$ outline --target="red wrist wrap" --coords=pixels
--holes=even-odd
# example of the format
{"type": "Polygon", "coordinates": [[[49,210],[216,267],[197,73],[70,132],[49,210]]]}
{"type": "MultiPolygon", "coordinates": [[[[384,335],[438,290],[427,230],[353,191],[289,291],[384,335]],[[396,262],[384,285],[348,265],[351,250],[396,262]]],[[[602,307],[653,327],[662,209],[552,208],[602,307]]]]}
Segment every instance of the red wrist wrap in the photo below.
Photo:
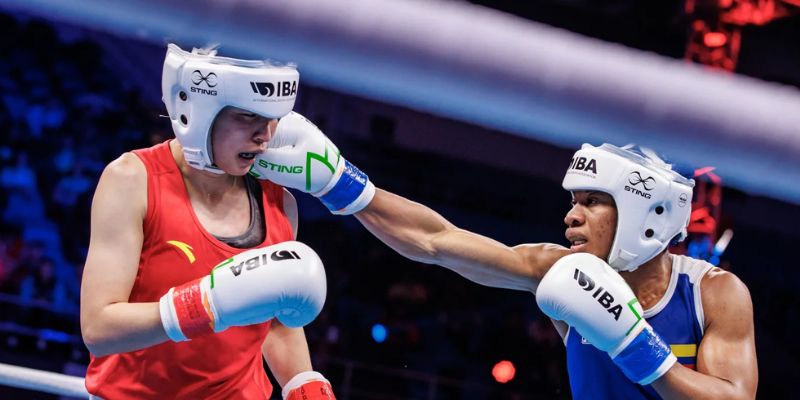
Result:
{"type": "Polygon", "coordinates": [[[202,298],[202,294],[199,283],[202,277],[174,288],[173,293],[173,301],[181,330],[186,337],[190,339],[214,332],[210,313],[205,304],[202,298]]]}
{"type": "Polygon", "coordinates": [[[336,400],[331,386],[328,382],[318,380],[314,380],[306,383],[290,392],[286,400],[336,400]]]}

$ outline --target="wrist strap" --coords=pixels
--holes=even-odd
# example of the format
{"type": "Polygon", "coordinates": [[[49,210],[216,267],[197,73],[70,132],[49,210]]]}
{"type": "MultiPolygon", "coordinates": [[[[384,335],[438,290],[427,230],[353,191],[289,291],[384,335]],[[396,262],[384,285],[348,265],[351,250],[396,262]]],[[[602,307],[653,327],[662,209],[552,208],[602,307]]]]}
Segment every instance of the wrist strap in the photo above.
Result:
{"type": "Polygon", "coordinates": [[[208,277],[203,277],[170,289],[160,300],[159,307],[163,326],[168,337],[175,342],[183,341],[214,332],[212,316],[208,308],[208,290],[204,290],[204,284],[207,285],[208,277]]]}
{"type": "Polygon", "coordinates": [[[663,375],[668,371],[677,360],[670,348],[662,339],[660,336],[653,331],[651,326],[647,325],[636,336],[620,353],[613,358],[614,362],[630,380],[644,386],[649,384],[663,375]]]}
{"type": "Polygon", "coordinates": [[[367,175],[347,160],[343,158],[344,166],[338,180],[332,188],[323,195],[319,197],[323,204],[334,214],[352,214],[361,210],[369,203],[374,195],[375,190],[367,175]]]}
{"type": "Polygon", "coordinates": [[[284,385],[281,395],[284,400],[335,400],[330,383],[321,373],[314,371],[306,371],[297,374],[284,385]]]}

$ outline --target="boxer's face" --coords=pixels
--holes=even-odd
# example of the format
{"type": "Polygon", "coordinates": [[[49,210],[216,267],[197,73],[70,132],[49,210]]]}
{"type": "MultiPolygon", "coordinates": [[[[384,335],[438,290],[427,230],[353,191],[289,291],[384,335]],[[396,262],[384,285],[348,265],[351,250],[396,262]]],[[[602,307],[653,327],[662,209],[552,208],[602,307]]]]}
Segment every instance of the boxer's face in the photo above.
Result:
{"type": "Polygon", "coordinates": [[[570,242],[570,251],[575,252],[587,252],[607,261],[613,241],[617,224],[617,212],[615,203],[612,197],[608,194],[596,191],[575,191],[573,194],[572,207],[565,217],[564,221],[567,226],[565,236],[570,242]]]}
{"type": "Polygon", "coordinates": [[[214,163],[219,168],[229,174],[239,176],[245,175],[253,164],[256,154],[263,152],[274,134],[279,120],[265,118],[244,110],[232,107],[226,107],[217,116],[212,127],[212,133],[211,137],[214,163]]]}

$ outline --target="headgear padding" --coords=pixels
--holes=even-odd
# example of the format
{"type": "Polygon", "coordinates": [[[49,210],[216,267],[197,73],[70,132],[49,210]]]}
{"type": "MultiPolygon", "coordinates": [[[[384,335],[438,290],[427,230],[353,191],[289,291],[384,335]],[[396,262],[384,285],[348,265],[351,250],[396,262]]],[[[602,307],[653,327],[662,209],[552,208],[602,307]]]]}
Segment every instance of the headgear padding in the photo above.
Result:
{"type": "Polygon", "coordinates": [[[692,191],[694,180],[683,177],[649,150],[643,149],[641,154],[631,150],[631,146],[620,148],[606,143],[597,147],[585,144],[574,155],[561,186],[570,191],[593,190],[610,194],[616,202],[617,214],[616,232],[607,263],[618,271],[632,271],[664,250],[674,238],[679,241],[684,240],[691,212],[692,191]]]}
{"type": "Polygon", "coordinates": [[[293,65],[278,65],[258,60],[243,60],[216,56],[216,51],[194,49],[190,54],[173,44],[169,44],[164,64],[162,78],[162,99],[165,103],[176,137],[183,148],[184,156],[189,165],[195,168],[221,173],[219,169],[214,166],[210,135],[213,122],[220,110],[227,106],[236,107],[270,119],[277,119],[289,113],[294,106],[299,78],[298,72],[293,65]]]}

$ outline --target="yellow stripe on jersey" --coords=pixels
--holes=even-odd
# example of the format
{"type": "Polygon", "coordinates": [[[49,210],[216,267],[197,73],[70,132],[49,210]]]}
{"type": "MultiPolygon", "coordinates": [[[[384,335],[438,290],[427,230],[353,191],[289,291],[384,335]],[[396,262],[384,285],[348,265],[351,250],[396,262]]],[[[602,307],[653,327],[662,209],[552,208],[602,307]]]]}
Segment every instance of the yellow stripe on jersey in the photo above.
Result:
{"type": "Polygon", "coordinates": [[[184,253],[188,259],[190,263],[195,263],[195,257],[192,251],[194,249],[190,245],[176,240],[171,240],[166,243],[173,245],[184,253]]]}
{"type": "Polygon", "coordinates": [[[670,346],[672,351],[676,357],[695,357],[697,354],[697,344],[671,344],[670,346]]]}

